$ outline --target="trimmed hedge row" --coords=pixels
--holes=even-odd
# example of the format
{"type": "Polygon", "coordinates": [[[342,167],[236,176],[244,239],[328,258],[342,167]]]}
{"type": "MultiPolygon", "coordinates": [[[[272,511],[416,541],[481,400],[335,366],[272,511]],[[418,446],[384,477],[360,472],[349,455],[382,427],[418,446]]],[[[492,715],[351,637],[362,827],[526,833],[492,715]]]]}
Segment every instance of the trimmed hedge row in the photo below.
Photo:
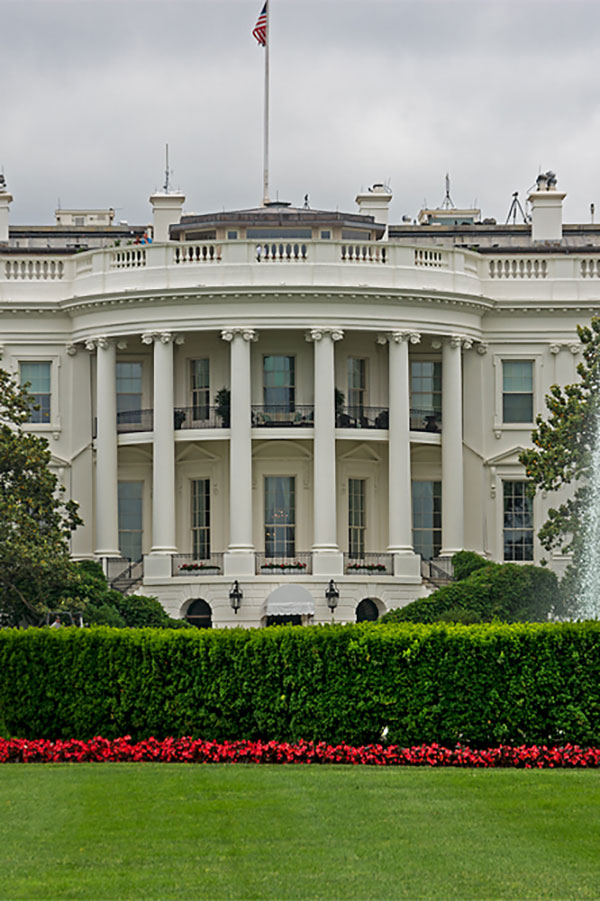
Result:
{"type": "Polygon", "coordinates": [[[385,728],[387,742],[404,746],[437,743],[451,748],[458,743],[477,748],[506,744],[600,745],[600,622],[553,624],[502,624],[463,626],[402,624],[272,628],[260,630],[141,630],[83,629],[0,631],[0,733],[25,738],[79,738],[132,736],[134,740],[186,735],[215,741],[248,740],[297,741],[301,739],[359,746],[379,742],[385,728]]]}

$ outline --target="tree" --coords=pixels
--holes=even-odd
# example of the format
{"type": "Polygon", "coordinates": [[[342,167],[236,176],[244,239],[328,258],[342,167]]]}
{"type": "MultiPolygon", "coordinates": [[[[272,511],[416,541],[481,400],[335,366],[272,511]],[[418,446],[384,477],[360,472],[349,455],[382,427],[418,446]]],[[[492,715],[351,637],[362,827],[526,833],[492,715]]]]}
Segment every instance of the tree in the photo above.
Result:
{"type": "Polygon", "coordinates": [[[63,500],[64,490],[49,469],[51,456],[46,439],[24,431],[23,426],[28,421],[34,401],[25,389],[18,386],[8,372],[0,369],[0,619],[4,625],[17,625],[23,621],[36,623],[47,608],[46,600],[53,591],[70,579],[72,572],[68,540],[73,530],[81,523],[75,502],[63,500]]]}
{"type": "Polygon", "coordinates": [[[539,491],[553,491],[573,483],[579,483],[572,495],[557,507],[549,510],[548,518],[539,532],[539,540],[548,551],[558,546],[565,552],[572,552],[575,560],[580,556],[587,515],[586,500],[589,494],[589,487],[600,405],[600,317],[593,317],[590,327],[578,326],[577,330],[583,346],[583,360],[578,366],[579,382],[563,387],[554,384],[545,399],[549,414],[546,420],[539,414],[536,419],[536,428],[532,433],[533,448],[522,452],[520,460],[525,466],[531,493],[539,491]]]}

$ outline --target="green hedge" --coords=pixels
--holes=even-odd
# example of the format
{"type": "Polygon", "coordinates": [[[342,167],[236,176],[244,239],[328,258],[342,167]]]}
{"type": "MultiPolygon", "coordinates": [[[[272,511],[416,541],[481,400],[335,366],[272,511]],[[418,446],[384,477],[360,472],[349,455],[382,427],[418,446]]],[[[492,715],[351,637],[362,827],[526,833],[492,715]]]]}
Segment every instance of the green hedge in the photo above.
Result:
{"type": "Polygon", "coordinates": [[[427,597],[418,599],[401,608],[389,611],[382,618],[381,623],[401,622],[430,623],[441,621],[476,622],[490,622],[495,619],[507,622],[546,622],[559,601],[559,589],[555,574],[546,568],[512,563],[501,564],[484,561],[484,565],[473,569],[460,580],[440,588],[427,597]]]}
{"type": "Polygon", "coordinates": [[[449,626],[360,624],[351,626],[279,627],[257,630],[188,630],[38,629],[0,631],[0,718],[5,736],[58,738],[131,735],[135,738],[190,735],[215,740],[239,739],[318,740],[359,745],[378,741],[383,727],[388,726],[388,741],[408,745],[437,742],[448,746],[459,742],[479,747],[504,743],[563,743],[600,744],[600,623],[449,626]]]}

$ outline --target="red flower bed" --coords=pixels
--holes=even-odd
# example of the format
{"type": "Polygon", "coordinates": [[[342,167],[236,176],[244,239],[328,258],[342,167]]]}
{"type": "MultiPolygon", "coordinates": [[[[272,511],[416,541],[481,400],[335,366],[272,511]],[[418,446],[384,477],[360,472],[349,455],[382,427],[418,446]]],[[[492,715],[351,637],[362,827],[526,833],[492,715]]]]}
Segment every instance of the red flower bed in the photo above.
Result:
{"type": "Polygon", "coordinates": [[[69,740],[51,740],[0,739],[0,763],[95,762],[138,762],[142,761],[196,763],[315,764],[337,764],[383,766],[475,767],[480,768],[506,767],[523,768],[600,768],[600,748],[583,748],[575,745],[555,746],[501,746],[479,750],[461,746],[446,748],[436,744],[411,747],[372,745],[357,747],[300,741],[296,743],[251,741],[212,742],[188,737],[159,740],[151,738],[133,744],[129,735],[113,740],[97,737],[89,741],[69,740]]]}

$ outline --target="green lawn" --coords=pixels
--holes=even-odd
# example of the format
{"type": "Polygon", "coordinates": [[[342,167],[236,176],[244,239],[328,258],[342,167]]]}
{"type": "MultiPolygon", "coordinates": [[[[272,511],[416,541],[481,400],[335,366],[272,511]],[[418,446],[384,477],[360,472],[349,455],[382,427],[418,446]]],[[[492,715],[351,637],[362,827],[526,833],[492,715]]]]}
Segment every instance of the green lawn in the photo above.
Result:
{"type": "Polygon", "coordinates": [[[600,771],[435,770],[300,766],[218,766],[150,764],[55,764],[0,766],[0,898],[171,899],[271,898],[376,899],[410,898],[463,899],[502,898],[598,898],[600,894],[600,771]]]}

